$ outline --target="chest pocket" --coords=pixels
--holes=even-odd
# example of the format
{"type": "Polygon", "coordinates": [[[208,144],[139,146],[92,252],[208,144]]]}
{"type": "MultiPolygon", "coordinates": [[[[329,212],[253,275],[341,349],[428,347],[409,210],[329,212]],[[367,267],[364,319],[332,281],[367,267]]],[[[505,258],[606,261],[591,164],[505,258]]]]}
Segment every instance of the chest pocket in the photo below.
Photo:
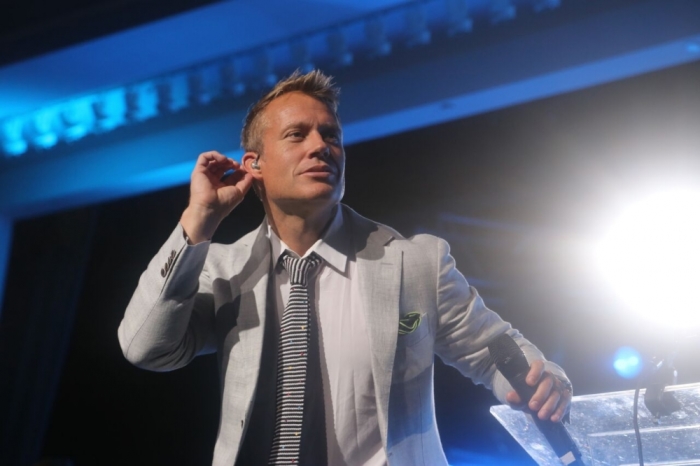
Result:
{"type": "Polygon", "coordinates": [[[417,343],[425,337],[429,332],[428,323],[424,315],[418,312],[412,312],[400,317],[399,321],[397,342],[397,346],[411,346],[417,343]]]}
{"type": "Polygon", "coordinates": [[[410,313],[400,317],[394,366],[394,382],[405,382],[414,378],[423,372],[426,368],[432,364],[433,358],[433,341],[430,337],[429,324],[425,314],[417,313],[410,313]]]}

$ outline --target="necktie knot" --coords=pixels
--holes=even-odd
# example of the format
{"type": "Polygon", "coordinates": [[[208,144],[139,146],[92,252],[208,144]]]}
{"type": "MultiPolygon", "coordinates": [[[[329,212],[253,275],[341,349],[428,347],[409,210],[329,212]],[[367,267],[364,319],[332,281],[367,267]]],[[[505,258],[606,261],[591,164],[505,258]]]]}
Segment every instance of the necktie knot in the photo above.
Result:
{"type": "Polygon", "coordinates": [[[320,264],[321,260],[314,252],[307,257],[303,258],[294,257],[286,252],[282,258],[282,264],[289,274],[291,285],[300,285],[306,287],[310,273],[320,264]]]}

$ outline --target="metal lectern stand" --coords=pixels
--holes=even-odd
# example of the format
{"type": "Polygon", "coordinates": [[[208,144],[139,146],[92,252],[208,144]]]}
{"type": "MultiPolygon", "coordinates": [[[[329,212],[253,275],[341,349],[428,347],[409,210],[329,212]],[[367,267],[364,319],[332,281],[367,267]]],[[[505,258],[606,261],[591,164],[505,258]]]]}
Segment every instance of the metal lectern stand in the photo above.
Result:
{"type": "MultiPolygon", "coordinates": [[[[638,465],[637,445],[633,425],[633,410],[634,390],[619,392],[579,396],[572,398],[571,423],[565,426],[581,450],[584,463],[589,466],[610,465],[638,465]]],[[[644,389],[640,392],[638,413],[645,466],[671,465],[700,466],[700,383],[665,387],[667,392],[672,392],[681,405],[681,410],[660,418],[657,422],[644,405],[644,389]]],[[[502,405],[492,407],[491,412],[539,465],[562,465],[528,415],[502,405]]]]}

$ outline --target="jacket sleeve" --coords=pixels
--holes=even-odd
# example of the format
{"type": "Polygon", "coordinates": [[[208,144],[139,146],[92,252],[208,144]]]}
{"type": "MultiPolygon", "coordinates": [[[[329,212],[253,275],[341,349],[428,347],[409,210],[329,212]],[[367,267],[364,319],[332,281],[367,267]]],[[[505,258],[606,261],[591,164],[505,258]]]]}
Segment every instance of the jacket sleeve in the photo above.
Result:
{"type": "Polygon", "coordinates": [[[508,323],[504,321],[494,312],[487,308],[475,288],[470,286],[462,274],[456,269],[454,258],[450,255],[448,243],[440,239],[437,245],[437,259],[438,263],[437,292],[438,325],[436,332],[435,352],[445,363],[455,367],[464,375],[471,378],[475,383],[482,384],[491,389],[497,398],[504,404],[506,393],[513,389],[506,379],[499,373],[491,360],[487,346],[492,339],[506,332],[519,344],[529,362],[539,359],[545,361],[545,369],[565,379],[566,375],[558,365],[546,360],[543,354],[508,323]]]}
{"type": "Polygon", "coordinates": [[[179,224],[142,274],[118,330],[119,343],[127,360],[141,368],[157,371],[172,370],[186,365],[197,355],[215,351],[214,322],[214,306],[210,280],[205,265],[210,242],[188,245],[182,228],[179,224]]]}

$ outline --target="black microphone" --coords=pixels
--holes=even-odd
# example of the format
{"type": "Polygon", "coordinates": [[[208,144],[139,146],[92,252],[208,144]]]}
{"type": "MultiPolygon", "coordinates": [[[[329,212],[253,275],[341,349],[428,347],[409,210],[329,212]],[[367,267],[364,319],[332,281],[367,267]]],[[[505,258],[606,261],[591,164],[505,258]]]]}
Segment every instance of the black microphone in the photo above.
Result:
{"type": "MultiPolygon", "coordinates": [[[[522,350],[509,334],[502,334],[493,340],[488,346],[491,357],[497,368],[508,381],[526,405],[535,393],[536,388],[526,384],[526,377],[529,371],[530,367],[522,350]]],[[[530,413],[535,424],[564,465],[583,465],[580,451],[561,421],[540,420],[537,415],[526,407],[526,411],[530,413]]]]}

